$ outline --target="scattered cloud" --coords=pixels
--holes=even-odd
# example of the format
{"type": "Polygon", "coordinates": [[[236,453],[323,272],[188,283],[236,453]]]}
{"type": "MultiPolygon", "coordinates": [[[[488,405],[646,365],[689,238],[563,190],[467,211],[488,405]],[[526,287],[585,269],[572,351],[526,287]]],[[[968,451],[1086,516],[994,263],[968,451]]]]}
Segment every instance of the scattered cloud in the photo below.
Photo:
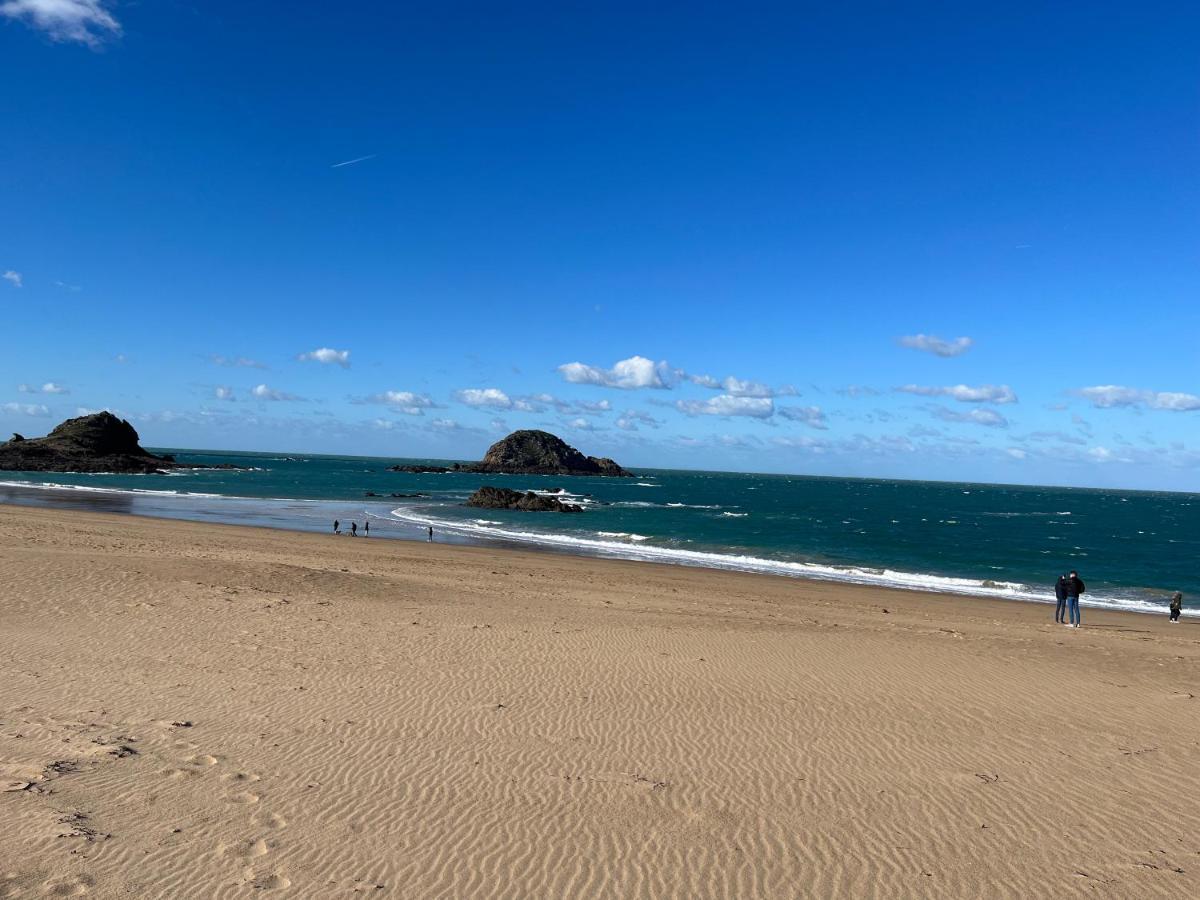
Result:
{"type": "Polygon", "coordinates": [[[694,384],[714,390],[721,390],[733,396],[767,398],[782,396],[796,396],[799,392],[793,385],[786,385],[775,388],[760,382],[740,379],[734,376],[718,379],[708,375],[689,374],[680,370],[674,373],[679,377],[694,384]]]}
{"type": "Polygon", "coordinates": [[[1009,424],[1008,420],[998,412],[988,408],[977,408],[966,411],[960,411],[941,406],[934,405],[930,410],[932,415],[944,421],[974,424],[990,427],[1006,428],[1009,424]]]}
{"type": "Polygon", "coordinates": [[[513,399],[503,391],[497,388],[487,388],[481,389],[471,388],[457,391],[455,395],[459,402],[465,405],[477,408],[506,409],[516,408],[513,399]]]}
{"type": "Polygon", "coordinates": [[[123,353],[118,353],[113,358],[116,363],[120,364],[124,364],[129,361],[127,355],[123,353]]]}
{"type": "Polygon", "coordinates": [[[973,346],[973,340],[969,337],[959,337],[948,341],[933,335],[917,334],[899,337],[898,341],[902,346],[928,353],[944,358],[956,357],[968,351],[973,346]]]}
{"type": "Polygon", "coordinates": [[[1029,455],[1027,451],[1021,448],[1013,447],[1008,447],[1005,452],[1011,457],[1015,459],[1022,460],[1026,459],[1029,455]]]}
{"type": "Polygon", "coordinates": [[[398,412],[408,415],[423,415],[423,409],[437,408],[435,402],[427,395],[404,391],[389,390],[378,394],[375,394],[354,402],[359,402],[384,405],[389,407],[398,412]]]}
{"type": "Polygon", "coordinates": [[[778,410],[779,415],[791,421],[797,421],[816,429],[825,430],[828,426],[825,414],[819,406],[794,407],[781,407],[778,410]]]}
{"type": "Polygon", "coordinates": [[[612,411],[613,406],[607,399],[595,402],[581,402],[577,404],[578,408],[585,413],[598,414],[606,413],[612,411]]]}
{"type": "Polygon", "coordinates": [[[462,430],[462,426],[455,420],[447,418],[437,418],[430,421],[430,427],[440,431],[457,431],[462,430]]]}
{"type": "Polygon", "coordinates": [[[302,400],[302,398],[292,394],[270,388],[267,384],[259,384],[251,390],[251,394],[255,399],[270,401],[297,401],[302,400]]]}
{"type": "Polygon", "coordinates": [[[587,419],[582,417],[579,417],[572,420],[567,423],[568,427],[576,430],[587,431],[592,431],[596,429],[594,423],[587,419]]]}
{"type": "Polygon", "coordinates": [[[216,399],[224,401],[235,401],[235,397],[233,388],[228,386],[217,386],[214,391],[214,395],[216,399]]]}
{"type": "Polygon", "coordinates": [[[82,290],[81,286],[69,284],[60,280],[57,280],[53,283],[58,287],[71,292],[78,292],[82,290]]]}
{"type": "Polygon", "coordinates": [[[836,390],[837,394],[853,398],[877,396],[882,392],[872,387],[854,384],[836,390]]]}
{"type": "MultiPolygon", "coordinates": [[[[22,276],[20,273],[10,269],[3,272],[3,273],[0,277],[10,282],[15,288],[19,288],[23,287],[23,281],[22,276]]],[[[1,13],[4,7],[0,7],[0,11],[1,13]]]]}
{"type": "Polygon", "coordinates": [[[347,160],[332,165],[329,167],[334,169],[352,165],[373,159],[377,157],[377,153],[347,160]]]}
{"type": "Polygon", "coordinates": [[[1025,436],[1022,440],[1037,442],[1056,442],[1079,445],[1084,445],[1087,443],[1084,438],[1061,431],[1041,430],[1032,432],[1025,436]]]}
{"type": "Polygon", "coordinates": [[[659,428],[664,422],[642,411],[634,410],[625,410],[615,422],[616,427],[626,431],[638,431],[641,424],[654,429],[659,428]]]}
{"type": "Polygon", "coordinates": [[[775,408],[771,398],[741,397],[728,394],[723,394],[705,401],[678,401],[675,408],[689,416],[709,415],[725,417],[742,416],[760,419],[768,419],[774,414],[775,408]]]}
{"type": "Polygon", "coordinates": [[[645,388],[658,389],[669,389],[672,373],[666,361],[657,363],[640,355],[616,362],[609,370],[578,362],[572,362],[559,366],[558,370],[567,382],[579,384],[587,384],[628,390],[645,388]]]}
{"type": "Polygon", "coordinates": [[[53,382],[47,382],[40,386],[25,384],[18,385],[18,392],[25,393],[60,395],[69,394],[70,392],[68,388],[53,382]]]}
{"type": "Polygon", "coordinates": [[[1102,385],[1082,388],[1075,392],[1097,408],[1142,408],[1173,411],[1193,411],[1200,410],[1200,396],[1188,393],[1176,392],[1158,392],[1114,385],[1102,385]]]}
{"type": "Polygon", "coordinates": [[[45,405],[39,404],[25,404],[9,402],[4,404],[2,408],[6,413],[36,417],[42,417],[49,416],[50,410],[45,405]]]}
{"type": "Polygon", "coordinates": [[[52,40],[62,42],[77,42],[96,48],[106,39],[119,36],[122,30],[120,24],[108,10],[109,3],[104,0],[4,0],[0,5],[0,16],[23,22],[31,27],[44,33],[52,40]]]}
{"type": "Polygon", "coordinates": [[[299,354],[296,358],[300,361],[310,361],[322,364],[335,364],[345,368],[350,367],[350,351],[323,347],[313,351],[299,354]]]}
{"type": "Polygon", "coordinates": [[[1019,399],[1008,385],[985,385],[974,387],[961,384],[952,386],[923,386],[910,384],[896,388],[895,391],[929,397],[944,396],[961,402],[1005,404],[1016,403],[1019,399]]]}
{"type": "MultiPolygon", "coordinates": [[[[224,367],[243,368],[268,369],[266,365],[258,361],[245,357],[228,357],[217,354],[213,354],[209,358],[213,364],[224,367]]],[[[124,361],[124,354],[118,355],[118,361],[124,361]]]]}

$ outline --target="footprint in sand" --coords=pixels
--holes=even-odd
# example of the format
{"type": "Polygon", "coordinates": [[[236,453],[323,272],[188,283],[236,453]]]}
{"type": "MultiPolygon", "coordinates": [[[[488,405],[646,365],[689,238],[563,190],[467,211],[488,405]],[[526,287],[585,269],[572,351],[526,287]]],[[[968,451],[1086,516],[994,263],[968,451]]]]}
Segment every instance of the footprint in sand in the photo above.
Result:
{"type": "Polygon", "coordinates": [[[260,799],[259,795],[249,791],[240,791],[229,796],[229,802],[242,805],[253,805],[258,803],[260,799]]]}
{"type": "Polygon", "coordinates": [[[288,823],[287,819],[283,816],[277,813],[269,813],[271,814],[261,815],[256,814],[253,820],[254,824],[258,827],[263,827],[278,830],[286,827],[288,823]]]}
{"type": "Polygon", "coordinates": [[[285,890],[291,886],[291,882],[289,878],[279,873],[271,873],[254,878],[251,883],[255,889],[263,891],[272,891],[285,890]]]}
{"type": "Polygon", "coordinates": [[[198,767],[207,767],[217,764],[218,760],[216,757],[206,754],[192,754],[184,759],[185,762],[198,767]]]}
{"type": "Polygon", "coordinates": [[[222,780],[233,783],[251,784],[260,780],[260,776],[255,774],[242,772],[226,773],[221,776],[222,780]]]}
{"type": "Polygon", "coordinates": [[[265,840],[260,838],[230,843],[220,842],[217,847],[217,855],[224,857],[230,856],[246,860],[256,859],[265,855],[269,852],[269,848],[265,840]]]}
{"type": "Polygon", "coordinates": [[[83,896],[88,894],[93,881],[89,876],[70,876],[54,878],[42,884],[42,894],[46,896],[59,897],[83,896]]]}

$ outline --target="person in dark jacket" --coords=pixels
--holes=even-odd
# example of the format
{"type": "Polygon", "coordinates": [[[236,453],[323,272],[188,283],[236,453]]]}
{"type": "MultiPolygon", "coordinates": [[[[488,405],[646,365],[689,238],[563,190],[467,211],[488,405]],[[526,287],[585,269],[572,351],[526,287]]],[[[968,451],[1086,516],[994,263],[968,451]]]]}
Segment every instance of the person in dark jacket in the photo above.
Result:
{"type": "Polygon", "coordinates": [[[1079,599],[1086,589],[1084,584],[1076,572],[1072,570],[1067,577],[1066,587],[1069,623],[1070,627],[1078,628],[1080,624],[1080,614],[1079,599]]]}
{"type": "Polygon", "coordinates": [[[357,522],[352,522],[351,527],[351,537],[357,537],[357,522]]]}
{"type": "Polygon", "coordinates": [[[1061,624],[1066,624],[1067,574],[1061,574],[1058,579],[1055,586],[1055,594],[1057,603],[1055,622],[1061,624]]]}
{"type": "Polygon", "coordinates": [[[1177,623],[1180,619],[1182,603],[1182,592],[1175,592],[1171,598],[1169,610],[1170,610],[1170,622],[1177,623]]]}

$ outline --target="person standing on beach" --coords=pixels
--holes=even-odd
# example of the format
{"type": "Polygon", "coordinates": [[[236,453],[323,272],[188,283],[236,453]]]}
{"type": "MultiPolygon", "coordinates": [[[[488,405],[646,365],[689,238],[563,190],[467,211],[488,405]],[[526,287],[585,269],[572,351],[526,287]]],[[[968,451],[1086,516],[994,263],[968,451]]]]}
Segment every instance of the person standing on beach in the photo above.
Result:
{"type": "Polygon", "coordinates": [[[1182,601],[1182,592],[1175,592],[1172,596],[1170,602],[1170,622],[1175,623],[1179,622],[1181,613],[1182,601]]]}
{"type": "Polygon", "coordinates": [[[356,538],[357,534],[357,526],[356,522],[352,522],[351,531],[351,536],[356,538]]]}
{"type": "Polygon", "coordinates": [[[1066,624],[1067,578],[1067,574],[1061,574],[1058,579],[1055,586],[1055,593],[1057,604],[1055,622],[1061,624],[1066,624]]]}
{"type": "Polygon", "coordinates": [[[1069,618],[1069,627],[1079,628],[1080,624],[1080,612],[1079,601],[1080,597],[1085,591],[1085,586],[1083,582],[1075,571],[1071,571],[1067,577],[1066,589],[1069,618]]]}
{"type": "Polygon", "coordinates": [[[428,542],[433,542],[433,530],[432,526],[428,526],[428,542]]]}
{"type": "Polygon", "coordinates": [[[335,519],[333,525],[333,533],[336,534],[340,533],[340,524],[339,520],[335,519]]]}
{"type": "Polygon", "coordinates": [[[369,521],[364,522],[364,536],[369,536],[369,521]]]}

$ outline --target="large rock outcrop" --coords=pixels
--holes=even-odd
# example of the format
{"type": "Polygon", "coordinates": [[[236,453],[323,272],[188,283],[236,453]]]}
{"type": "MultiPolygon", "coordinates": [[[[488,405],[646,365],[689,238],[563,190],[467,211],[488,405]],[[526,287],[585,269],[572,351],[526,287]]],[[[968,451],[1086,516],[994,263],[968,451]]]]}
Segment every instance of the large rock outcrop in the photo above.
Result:
{"type": "Polygon", "coordinates": [[[469,471],[490,474],[586,475],[599,476],[631,477],[632,473],[628,472],[611,459],[585,456],[580,451],[548,432],[537,430],[520,430],[491,445],[481,462],[467,467],[469,471]]]}
{"type": "Polygon", "coordinates": [[[419,474],[471,473],[480,474],[564,475],[633,477],[633,473],[626,471],[612,459],[586,456],[553,434],[538,430],[520,430],[493,444],[479,463],[455,463],[450,466],[419,464],[402,464],[389,467],[390,471],[419,474]]]}
{"type": "Polygon", "coordinates": [[[582,507],[529,491],[523,493],[506,488],[482,486],[465,502],[467,506],[489,509],[505,509],[529,511],[582,512],[582,507]]]}
{"type": "Polygon", "coordinates": [[[0,470],[87,473],[107,472],[141,474],[157,473],[178,466],[172,458],[156,456],[140,446],[137,432],[130,423],[106,411],[66,420],[42,438],[23,438],[19,435],[0,445],[0,470]]]}

